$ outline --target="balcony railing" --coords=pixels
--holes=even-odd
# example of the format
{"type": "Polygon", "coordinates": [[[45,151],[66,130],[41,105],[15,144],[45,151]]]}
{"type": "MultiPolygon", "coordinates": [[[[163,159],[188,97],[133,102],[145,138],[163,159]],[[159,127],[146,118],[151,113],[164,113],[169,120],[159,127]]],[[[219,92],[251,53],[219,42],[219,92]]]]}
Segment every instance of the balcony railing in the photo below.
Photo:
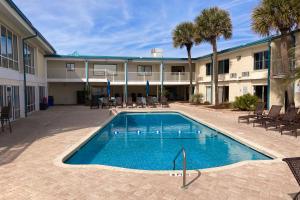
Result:
{"type": "Polygon", "coordinates": [[[279,58],[275,60],[272,60],[272,65],[271,63],[272,69],[272,77],[284,77],[288,75],[294,71],[295,69],[295,67],[299,67],[300,65],[300,60],[298,60],[294,58],[289,58],[288,62],[288,66],[286,67],[285,68],[283,62],[281,58],[279,58]]]}
{"type": "Polygon", "coordinates": [[[61,80],[59,79],[66,80],[80,80],[85,79],[85,69],[83,68],[76,68],[75,71],[69,71],[65,68],[48,68],[47,75],[48,79],[56,79],[61,80]]]}
{"type": "MultiPolygon", "coordinates": [[[[75,71],[68,71],[64,68],[48,68],[48,81],[86,81],[85,68],[76,68],[75,71]]],[[[121,82],[125,82],[125,72],[118,72],[114,73],[110,72],[106,72],[95,74],[91,68],[89,71],[89,82],[104,82],[108,79],[113,83],[121,82]]],[[[149,72],[145,73],[135,72],[128,72],[128,82],[135,82],[139,83],[148,81],[153,82],[160,82],[160,72],[149,72]]],[[[189,83],[189,72],[180,72],[176,73],[172,72],[164,72],[164,82],[179,83],[189,83]]],[[[193,73],[193,83],[195,80],[195,73],[193,73]]]]}

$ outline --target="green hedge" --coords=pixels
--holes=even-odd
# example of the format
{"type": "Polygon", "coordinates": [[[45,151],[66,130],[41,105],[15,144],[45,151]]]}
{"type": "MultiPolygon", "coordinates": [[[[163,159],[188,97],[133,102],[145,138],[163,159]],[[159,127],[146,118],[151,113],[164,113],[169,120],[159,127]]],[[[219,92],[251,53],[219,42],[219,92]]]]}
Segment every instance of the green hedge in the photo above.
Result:
{"type": "Polygon", "coordinates": [[[240,110],[247,111],[254,110],[258,102],[258,97],[254,95],[249,94],[245,94],[245,95],[237,97],[236,97],[234,102],[233,103],[233,107],[240,110]]]}

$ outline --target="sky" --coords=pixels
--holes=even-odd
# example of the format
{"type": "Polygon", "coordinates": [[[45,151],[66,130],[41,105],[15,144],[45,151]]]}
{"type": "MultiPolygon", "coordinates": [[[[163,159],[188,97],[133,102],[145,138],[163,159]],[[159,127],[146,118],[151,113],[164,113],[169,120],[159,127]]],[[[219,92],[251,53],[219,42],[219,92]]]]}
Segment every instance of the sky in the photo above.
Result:
{"type": "MultiPolygon", "coordinates": [[[[133,56],[150,57],[152,48],[162,48],[164,52],[164,57],[186,57],[186,50],[174,48],[172,42],[172,31],[178,23],[188,21],[193,21],[202,10],[210,7],[217,6],[228,11],[231,17],[233,26],[233,37],[229,40],[220,39],[218,42],[218,50],[224,49],[254,41],[262,38],[251,30],[251,13],[261,0],[149,0],[50,0],[13,0],[16,4],[29,19],[33,24],[54,47],[58,54],[71,54],[75,51],[82,55],[121,56],[133,56]]],[[[193,47],[192,52],[192,57],[198,57],[211,53],[211,46],[207,42],[193,47]]]]}

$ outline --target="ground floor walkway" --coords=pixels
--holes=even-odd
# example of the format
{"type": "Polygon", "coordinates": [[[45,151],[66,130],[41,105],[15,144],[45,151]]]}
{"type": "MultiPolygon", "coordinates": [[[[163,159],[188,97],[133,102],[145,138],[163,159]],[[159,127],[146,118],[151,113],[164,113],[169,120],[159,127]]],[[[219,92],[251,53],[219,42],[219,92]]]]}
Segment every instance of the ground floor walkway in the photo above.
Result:
{"type": "MultiPolygon", "coordinates": [[[[125,172],[107,169],[102,169],[91,167],[77,169],[57,166],[54,161],[64,152],[102,124],[106,120],[111,117],[108,110],[97,109],[93,110],[83,106],[64,106],[51,108],[48,110],[34,113],[27,118],[19,120],[13,123],[13,133],[9,135],[8,131],[0,134],[0,199],[114,199],[226,199],[290,199],[300,189],[286,164],[280,161],[272,162],[255,162],[224,170],[191,174],[188,178],[188,182],[194,180],[187,189],[180,189],[182,177],[174,177],[167,174],[147,174],[131,172],[125,172]]],[[[254,128],[250,125],[237,123],[237,116],[241,113],[224,110],[214,112],[210,109],[176,103],[165,109],[182,111],[197,119],[213,125],[264,148],[269,149],[287,157],[300,155],[300,139],[289,135],[284,135],[271,131],[266,132],[263,128],[258,127],[254,128]]]]}

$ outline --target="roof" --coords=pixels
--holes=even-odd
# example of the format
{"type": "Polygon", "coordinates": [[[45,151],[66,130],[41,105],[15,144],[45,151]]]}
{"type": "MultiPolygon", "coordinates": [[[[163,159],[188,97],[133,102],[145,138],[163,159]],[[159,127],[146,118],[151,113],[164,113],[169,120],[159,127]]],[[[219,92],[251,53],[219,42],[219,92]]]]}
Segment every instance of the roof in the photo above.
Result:
{"type": "Polygon", "coordinates": [[[161,57],[137,57],[119,56],[101,56],[83,55],[62,55],[54,54],[52,55],[46,55],[45,57],[51,58],[74,59],[85,59],[83,60],[90,59],[103,59],[122,60],[134,60],[151,61],[187,61],[187,58],[179,58],[165,57],[159,58],[161,57]]]}
{"type": "MultiPolygon", "coordinates": [[[[218,55],[226,53],[240,49],[249,47],[261,44],[267,43],[274,37],[272,36],[268,37],[267,37],[263,39],[252,42],[237,46],[226,49],[219,51],[218,50],[218,55]]],[[[202,56],[194,58],[195,59],[197,60],[211,57],[212,56],[212,52],[211,54],[209,54],[202,56]]]]}
{"type": "Polygon", "coordinates": [[[22,12],[16,5],[12,0],[6,0],[6,1],[12,9],[14,9],[18,14],[26,23],[27,25],[31,27],[33,31],[37,33],[38,37],[40,37],[42,40],[44,42],[48,45],[55,54],[56,52],[56,50],[54,48],[45,38],[33,25],[27,17],[22,12]]]}

